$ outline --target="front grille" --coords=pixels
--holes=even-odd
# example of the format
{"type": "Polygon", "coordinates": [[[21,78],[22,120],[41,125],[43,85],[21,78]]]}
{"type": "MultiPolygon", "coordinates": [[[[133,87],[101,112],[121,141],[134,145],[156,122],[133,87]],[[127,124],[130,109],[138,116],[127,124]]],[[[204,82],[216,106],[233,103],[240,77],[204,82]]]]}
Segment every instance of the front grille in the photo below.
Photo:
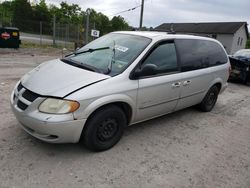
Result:
{"type": "Polygon", "coordinates": [[[22,110],[27,110],[25,109],[29,106],[25,104],[21,101],[19,99],[17,102],[18,109],[19,108],[22,110]]]}
{"type": "Polygon", "coordinates": [[[39,95],[31,91],[27,90],[26,89],[22,95],[22,97],[31,102],[32,102],[39,97],[39,95]]]}
{"type": "Polygon", "coordinates": [[[21,85],[21,81],[17,87],[18,92],[23,88],[22,83],[21,85]]]}
{"type": "Polygon", "coordinates": [[[19,109],[23,110],[23,111],[27,109],[30,104],[36,100],[39,96],[39,95],[27,89],[20,83],[19,83],[17,87],[13,96],[13,100],[16,105],[19,109]]]}

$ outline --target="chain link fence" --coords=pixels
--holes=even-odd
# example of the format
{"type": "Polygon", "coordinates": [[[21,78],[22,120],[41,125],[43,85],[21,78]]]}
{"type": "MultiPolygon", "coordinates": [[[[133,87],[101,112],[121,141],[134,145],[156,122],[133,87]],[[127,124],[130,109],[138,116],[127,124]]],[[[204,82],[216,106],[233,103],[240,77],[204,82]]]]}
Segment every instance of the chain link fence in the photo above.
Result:
{"type": "Polygon", "coordinates": [[[58,44],[65,45],[68,43],[74,43],[74,45],[78,46],[82,46],[84,43],[84,32],[83,27],[79,24],[63,24],[57,23],[55,27],[55,43],[58,44]]]}
{"type": "MultiPolygon", "coordinates": [[[[16,27],[20,29],[20,36],[22,43],[33,43],[39,45],[49,45],[57,47],[74,49],[74,48],[83,46],[85,43],[85,36],[86,36],[83,24],[61,23],[53,22],[53,20],[50,22],[46,22],[27,20],[22,20],[22,23],[13,24],[11,20],[7,21],[9,22],[0,23],[0,26],[7,27],[16,27]]],[[[90,31],[92,28],[92,24],[90,24],[90,31]]],[[[89,37],[89,41],[93,39],[94,38],[89,37]]]]}

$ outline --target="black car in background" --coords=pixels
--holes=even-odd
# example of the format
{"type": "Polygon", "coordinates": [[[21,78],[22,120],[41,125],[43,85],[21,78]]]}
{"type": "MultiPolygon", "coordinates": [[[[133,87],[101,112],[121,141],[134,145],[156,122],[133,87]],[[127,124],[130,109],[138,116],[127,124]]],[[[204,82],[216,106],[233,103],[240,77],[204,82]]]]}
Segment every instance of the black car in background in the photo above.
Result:
{"type": "Polygon", "coordinates": [[[19,47],[21,43],[19,29],[14,27],[0,27],[0,48],[15,48],[15,49],[19,48],[19,47]]]}
{"type": "Polygon", "coordinates": [[[232,56],[229,57],[231,65],[232,70],[230,74],[229,80],[232,81],[241,81],[246,84],[249,85],[250,85],[250,49],[244,49],[238,51],[232,56]]]}

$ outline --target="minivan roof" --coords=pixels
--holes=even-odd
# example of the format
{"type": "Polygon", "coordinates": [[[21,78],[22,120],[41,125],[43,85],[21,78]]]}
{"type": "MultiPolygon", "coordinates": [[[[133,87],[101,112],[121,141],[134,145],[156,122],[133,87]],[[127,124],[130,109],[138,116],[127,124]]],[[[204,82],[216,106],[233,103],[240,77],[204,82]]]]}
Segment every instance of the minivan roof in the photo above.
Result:
{"type": "Polygon", "coordinates": [[[0,29],[10,30],[14,30],[19,31],[19,29],[15,27],[0,27],[0,29]]]}
{"type": "Polygon", "coordinates": [[[166,38],[173,39],[177,38],[186,39],[197,39],[210,40],[215,41],[214,39],[207,37],[196,36],[192,35],[178,34],[169,34],[166,32],[150,31],[118,31],[116,32],[112,32],[114,33],[127,34],[141,36],[146,37],[151,39],[158,38],[166,38]]]}

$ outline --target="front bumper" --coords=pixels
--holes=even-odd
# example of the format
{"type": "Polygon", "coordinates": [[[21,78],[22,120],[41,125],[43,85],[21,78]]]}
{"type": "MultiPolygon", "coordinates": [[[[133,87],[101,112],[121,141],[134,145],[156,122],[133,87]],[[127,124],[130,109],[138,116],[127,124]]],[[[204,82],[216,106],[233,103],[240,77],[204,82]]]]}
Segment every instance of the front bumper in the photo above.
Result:
{"type": "Polygon", "coordinates": [[[65,114],[61,115],[49,114],[42,113],[38,111],[38,107],[41,102],[45,98],[38,98],[28,106],[28,108],[22,111],[18,106],[16,100],[23,100],[21,95],[15,98],[14,95],[17,92],[14,90],[11,96],[11,107],[13,112],[20,123],[22,128],[28,133],[33,136],[43,141],[51,143],[77,143],[81,136],[82,130],[87,119],[75,120],[73,114],[65,114]]]}

